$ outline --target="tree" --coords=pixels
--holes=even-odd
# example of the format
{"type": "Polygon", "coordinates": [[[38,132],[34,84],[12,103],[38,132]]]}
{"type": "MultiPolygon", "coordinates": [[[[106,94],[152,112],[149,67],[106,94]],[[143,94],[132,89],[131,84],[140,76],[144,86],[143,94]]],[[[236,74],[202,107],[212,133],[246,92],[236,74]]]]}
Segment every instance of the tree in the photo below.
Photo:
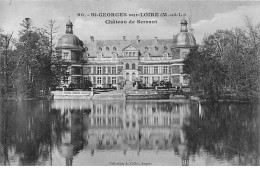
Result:
{"type": "Polygon", "coordinates": [[[192,94],[198,94],[209,99],[214,99],[212,100],[218,99],[220,94],[219,92],[222,87],[223,87],[225,76],[225,70],[223,66],[219,63],[215,57],[211,57],[209,53],[205,52],[200,52],[196,50],[193,50],[187,57],[184,62],[185,66],[184,67],[184,72],[188,74],[189,74],[190,82],[190,86],[192,94]]]}
{"type": "Polygon", "coordinates": [[[1,53],[0,61],[1,67],[0,80],[0,87],[1,97],[6,98],[15,96],[18,100],[22,99],[26,97],[37,97],[42,94],[47,95],[49,92],[50,87],[54,87],[58,85],[60,80],[60,75],[62,71],[61,66],[60,60],[56,58],[56,55],[54,55],[54,42],[56,37],[55,34],[57,29],[55,26],[55,21],[50,19],[49,24],[47,29],[33,27],[32,22],[30,18],[25,18],[20,25],[22,27],[19,32],[19,36],[18,40],[13,39],[11,34],[4,34],[2,30],[0,30],[0,55],[1,53]]]}
{"type": "Polygon", "coordinates": [[[248,30],[244,30],[240,28],[236,28],[232,30],[219,30],[203,39],[203,43],[199,48],[192,51],[185,60],[184,72],[187,73],[190,79],[191,92],[194,94],[200,94],[206,98],[215,100],[220,98],[222,96],[226,96],[228,93],[237,98],[244,98],[248,99],[255,98],[259,89],[259,66],[260,68],[259,57],[260,31],[259,26],[255,27],[249,23],[248,30]]]}
{"type": "Polygon", "coordinates": [[[0,99],[5,99],[9,97],[10,93],[12,93],[13,82],[15,78],[15,74],[18,70],[18,68],[21,62],[21,57],[18,56],[15,49],[16,41],[13,37],[13,33],[11,34],[4,34],[2,30],[0,28],[0,94],[1,92],[0,99]]]}

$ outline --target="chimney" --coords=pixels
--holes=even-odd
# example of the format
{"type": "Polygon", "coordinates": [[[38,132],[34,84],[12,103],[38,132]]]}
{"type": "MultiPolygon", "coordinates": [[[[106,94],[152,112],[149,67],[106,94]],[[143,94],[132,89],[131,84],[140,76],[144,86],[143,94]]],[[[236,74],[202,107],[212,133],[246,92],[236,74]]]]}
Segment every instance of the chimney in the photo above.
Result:
{"type": "Polygon", "coordinates": [[[139,36],[135,37],[137,38],[137,43],[141,42],[140,41],[139,36]]]}
{"type": "Polygon", "coordinates": [[[94,43],[94,37],[92,36],[90,38],[92,43],[93,41],[94,43]]]}
{"type": "Polygon", "coordinates": [[[123,40],[126,41],[126,36],[123,36],[123,40]]]}

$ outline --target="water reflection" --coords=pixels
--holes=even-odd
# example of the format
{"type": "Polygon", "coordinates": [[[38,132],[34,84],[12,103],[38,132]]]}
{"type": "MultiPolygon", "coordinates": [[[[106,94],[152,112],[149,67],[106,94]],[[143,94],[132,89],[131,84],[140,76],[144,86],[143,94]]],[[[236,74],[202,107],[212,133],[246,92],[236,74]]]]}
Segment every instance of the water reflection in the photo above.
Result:
{"type": "Polygon", "coordinates": [[[55,131],[60,131],[60,136],[58,137],[60,141],[57,147],[62,156],[66,158],[66,164],[71,166],[73,157],[80,149],[89,150],[90,156],[94,156],[96,151],[105,151],[114,150],[121,151],[125,156],[128,151],[134,150],[139,157],[141,151],[152,150],[157,153],[161,150],[174,151],[178,154],[180,150],[183,157],[187,161],[188,157],[185,152],[187,148],[183,130],[182,127],[185,122],[185,117],[190,114],[190,110],[187,105],[187,102],[178,102],[174,103],[164,102],[144,102],[140,103],[135,101],[129,102],[88,102],[83,104],[79,102],[75,103],[71,101],[63,100],[65,101],[55,101],[52,105],[52,111],[60,115],[60,119],[56,118],[55,127],[55,131]]]}
{"type": "Polygon", "coordinates": [[[259,153],[260,147],[259,138],[259,108],[257,103],[253,104],[242,103],[238,104],[226,103],[214,103],[208,104],[203,103],[205,104],[199,105],[199,111],[194,111],[190,116],[188,120],[189,124],[183,127],[185,132],[187,136],[188,146],[190,150],[191,154],[197,154],[202,150],[219,160],[226,159],[234,165],[259,165],[259,159],[260,161],[259,153]]]}
{"type": "Polygon", "coordinates": [[[1,141],[0,146],[0,165],[108,165],[113,163],[121,163],[130,162],[137,165],[143,163],[154,165],[259,165],[259,117],[257,113],[257,104],[199,104],[195,102],[181,101],[168,102],[164,101],[104,101],[58,100],[50,102],[37,101],[23,102],[6,102],[1,105],[0,119],[1,123],[0,130],[1,141]]]}

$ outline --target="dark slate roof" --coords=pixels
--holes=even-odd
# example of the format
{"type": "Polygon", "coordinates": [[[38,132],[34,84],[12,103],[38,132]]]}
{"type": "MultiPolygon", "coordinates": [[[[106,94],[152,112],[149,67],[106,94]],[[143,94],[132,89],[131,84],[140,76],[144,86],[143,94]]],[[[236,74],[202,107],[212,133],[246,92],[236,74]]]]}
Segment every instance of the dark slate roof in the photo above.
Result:
{"type": "Polygon", "coordinates": [[[172,55],[171,48],[175,46],[176,46],[176,36],[174,36],[173,39],[152,39],[144,40],[140,39],[138,43],[138,39],[132,40],[101,40],[87,41],[83,41],[85,45],[87,48],[86,52],[89,56],[94,57],[96,57],[98,53],[102,53],[104,57],[105,56],[109,56],[113,53],[117,53],[119,57],[123,55],[123,49],[131,45],[133,47],[140,51],[141,55],[144,55],[146,52],[150,54],[150,56],[162,56],[164,52],[167,52],[170,56],[172,55]],[[155,49],[155,47],[158,47],[158,50],[155,49]],[[114,46],[116,49],[116,51],[114,51],[114,46]],[[108,46],[109,50],[106,50],[108,46]],[[148,50],[146,50],[146,47],[148,47],[148,50]],[[102,51],[99,50],[101,47],[102,51]],[[165,51],[165,47],[167,48],[165,51]]]}

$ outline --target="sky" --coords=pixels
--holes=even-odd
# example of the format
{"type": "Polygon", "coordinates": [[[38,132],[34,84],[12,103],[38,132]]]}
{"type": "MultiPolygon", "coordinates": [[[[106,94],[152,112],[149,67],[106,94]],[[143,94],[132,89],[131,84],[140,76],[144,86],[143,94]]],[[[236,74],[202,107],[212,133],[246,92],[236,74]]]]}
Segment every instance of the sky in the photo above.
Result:
{"type": "Polygon", "coordinates": [[[194,35],[198,44],[200,44],[204,36],[209,35],[219,29],[231,29],[235,27],[245,27],[245,17],[248,16],[256,26],[260,21],[260,1],[229,1],[225,0],[209,1],[202,0],[198,1],[192,0],[188,1],[172,0],[83,0],[26,0],[0,0],[0,27],[5,33],[9,33],[13,32],[15,37],[18,37],[18,33],[21,28],[20,24],[24,18],[31,18],[33,26],[44,28],[48,24],[48,20],[52,19],[56,21],[59,36],[65,33],[65,25],[69,18],[73,23],[74,34],[78,36],[82,40],[90,41],[90,36],[94,36],[95,40],[103,40],[122,39],[122,36],[126,36],[127,39],[135,39],[137,35],[142,39],[152,39],[156,37],[159,39],[170,39],[180,31],[180,21],[185,17],[181,16],[159,17],[132,17],[128,14],[145,13],[166,13],[170,14],[177,13],[186,14],[185,19],[189,22],[189,26],[194,30],[194,35]],[[106,24],[105,20],[117,20],[122,21],[137,20],[150,21],[157,20],[157,24],[106,24]],[[77,16],[78,13],[83,13],[86,15],[93,13],[127,13],[127,17],[105,17],[77,16]]]}

